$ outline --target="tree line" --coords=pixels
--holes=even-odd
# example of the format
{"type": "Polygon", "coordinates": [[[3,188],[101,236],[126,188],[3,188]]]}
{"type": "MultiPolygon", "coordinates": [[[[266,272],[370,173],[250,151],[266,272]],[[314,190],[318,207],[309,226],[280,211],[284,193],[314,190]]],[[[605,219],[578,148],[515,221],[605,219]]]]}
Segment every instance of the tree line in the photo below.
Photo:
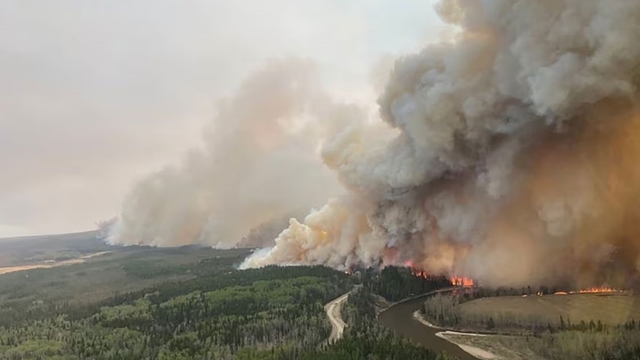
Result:
{"type": "MultiPolygon", "coordinates": [[[[506,335],[518,335],[520,343],[526,342],[526,347],[542,358],[555,360],[574,359],[604,359],[619,360],[640,359],[640,326],[634,318],[620,325],[603,324],[600,320],[576,321],[560,316],[555,322],[548,322],[535,315],[519,315],[511,313],[473,314],[462,312],[459,305],[469,300],[468,296],[457,296],[438,294],[426,300],[420,310],[422,315],[430,322],[445,328],[506,335]]],[[[511,336],[497,337],[509,348],[515,341],[511,336]]]]}

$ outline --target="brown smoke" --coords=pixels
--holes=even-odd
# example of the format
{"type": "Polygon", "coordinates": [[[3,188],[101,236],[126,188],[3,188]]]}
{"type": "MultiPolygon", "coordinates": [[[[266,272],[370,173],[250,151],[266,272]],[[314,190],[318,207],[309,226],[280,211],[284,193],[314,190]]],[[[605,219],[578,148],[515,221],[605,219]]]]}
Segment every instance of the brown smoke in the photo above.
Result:
{"type": "Polygon", "coordinates": [[[571,124],[571,128],[562,133],[551,132],[542,136],[523,158],[519,173],[524,176],[505,204],[491,220],[485,241],[476,248],[468,264],[470,270],[497,284],[520,284],[528,282],[547,283],[556,281],[575,282],[582,286],[606,283],[620,287],[629,286],[626,281],[638,271],[637,265],[640,258],[640,232],[635,225],[640,218],[635,202],[640,194],[640,173],[633,164],[640,160],[640,147],[635,139],[640,135],[640,112],[626,105],[601,104],[588,110],[584,121],[571,124]]]}

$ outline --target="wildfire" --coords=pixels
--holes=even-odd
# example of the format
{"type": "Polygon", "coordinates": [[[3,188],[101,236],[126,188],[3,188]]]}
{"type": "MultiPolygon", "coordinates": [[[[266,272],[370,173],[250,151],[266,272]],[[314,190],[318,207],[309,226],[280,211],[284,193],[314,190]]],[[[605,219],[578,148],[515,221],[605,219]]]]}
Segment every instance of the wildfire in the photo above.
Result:
{"type": "Polygon", "coordinates": [[[450,278],[451,283],[455,286],[470,287],[474,286],[475,284],[473,279],[466,277],[465,277],[454,276],[450,278]]]}
{"type": "Polygon", "coordinates": [[[426,278],[428,277],[428,273],[422,270],[420,270],[416,268],[411,268],[411,271],[412,275],[419,277],[426,278]]]}
{"type": "Polygon", "coordinates": [[[600,287],[594,287],[586,289],[579,290],[566,292],[564,291],[559,291],[553,294],[556,295],[561,295],[584,294],[596,294],[619,293],[623,293],[626,291],[614,289],[608,286],[602,286],[600,287]]]}
{"type": "Polygon", "coordinates": [[[595,293],[614,293],[623,292],[620,290],[616,290],[612,288],[607,286],[602,286],[604,287],[594,287],[577,291],[573,291],[572,293],[584,294],[595,293]]]}
{"type": "Polygon", "coordinates": [[[428,275],[428,273],[415,266],[415,263],[411,260],[409,260],[404,263],[404,266],[410,269],[412,275],[419,277],[426,278],[428,275]]]}
{"type": "MultiPolygon", "coordinates": [[[[453,276],[449,279],[453,286],[464,287],[472,287],[476,285],[473,279],[468,277],[462,276],[453,276]]],[[[415,262],[409,260],[404,263],[405,267],[409,267],[411,274],[417,277],[421,277],[426,279],[429,275],[427,272],[415,266],[415,262]]]]}

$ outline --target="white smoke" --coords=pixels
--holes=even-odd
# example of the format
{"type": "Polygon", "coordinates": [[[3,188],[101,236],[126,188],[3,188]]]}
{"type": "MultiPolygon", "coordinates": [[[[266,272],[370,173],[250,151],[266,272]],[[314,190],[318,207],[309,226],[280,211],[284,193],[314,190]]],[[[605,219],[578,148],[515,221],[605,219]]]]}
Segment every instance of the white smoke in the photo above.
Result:
{"type": "MultiPolygon", "coordinates": [[[[222,247],[233,247],[253,228],[280,219],[321,204],[327,197],[339,193],[339,188],[333,176],[322,164],[316,153],[321,141],[348,120],[352,121],[363,115],[357,107],[333,103],[321,90],[312,65],[307,61],[291,59],[271,62],[243,83],[234,97],[218,105],[218,114],[204,135],[204,147],[191,152],[179,166],[166,168],[140,182],[128,195],[117,223],[112,229],[109,242],[121,244],[148,244],[158,246],[172,246],[196,243],[222,247]]],[[[250,233],[249,241],[261,243],[263,239],[256,239],[260,231],[250,233]]]]}

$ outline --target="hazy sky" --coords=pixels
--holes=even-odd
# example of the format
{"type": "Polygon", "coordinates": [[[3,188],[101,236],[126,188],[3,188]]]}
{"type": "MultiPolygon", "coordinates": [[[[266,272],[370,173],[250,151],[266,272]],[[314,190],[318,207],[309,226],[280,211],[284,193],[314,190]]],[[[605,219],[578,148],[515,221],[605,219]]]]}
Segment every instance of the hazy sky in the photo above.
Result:
{"type": "Polygon", "coordinates": [[[204,1],[124,0],[7,0],[0,2],[0,186],[0,237],[7,236],[76,231],[93,228],[97,221],[115,216],[128,189],[144,175],[180,158],[185,151],[199,145],[201,129],[214,114],[217,99],[231,93],[245,76],[267,59],[293,56],[310,58],[316,62],[328,87],[341,97],[363,100],[373,98],[370,71],[385,55],[411,52],[440,36],[441,28],[429,0],[211,0],[204,1]]]}

